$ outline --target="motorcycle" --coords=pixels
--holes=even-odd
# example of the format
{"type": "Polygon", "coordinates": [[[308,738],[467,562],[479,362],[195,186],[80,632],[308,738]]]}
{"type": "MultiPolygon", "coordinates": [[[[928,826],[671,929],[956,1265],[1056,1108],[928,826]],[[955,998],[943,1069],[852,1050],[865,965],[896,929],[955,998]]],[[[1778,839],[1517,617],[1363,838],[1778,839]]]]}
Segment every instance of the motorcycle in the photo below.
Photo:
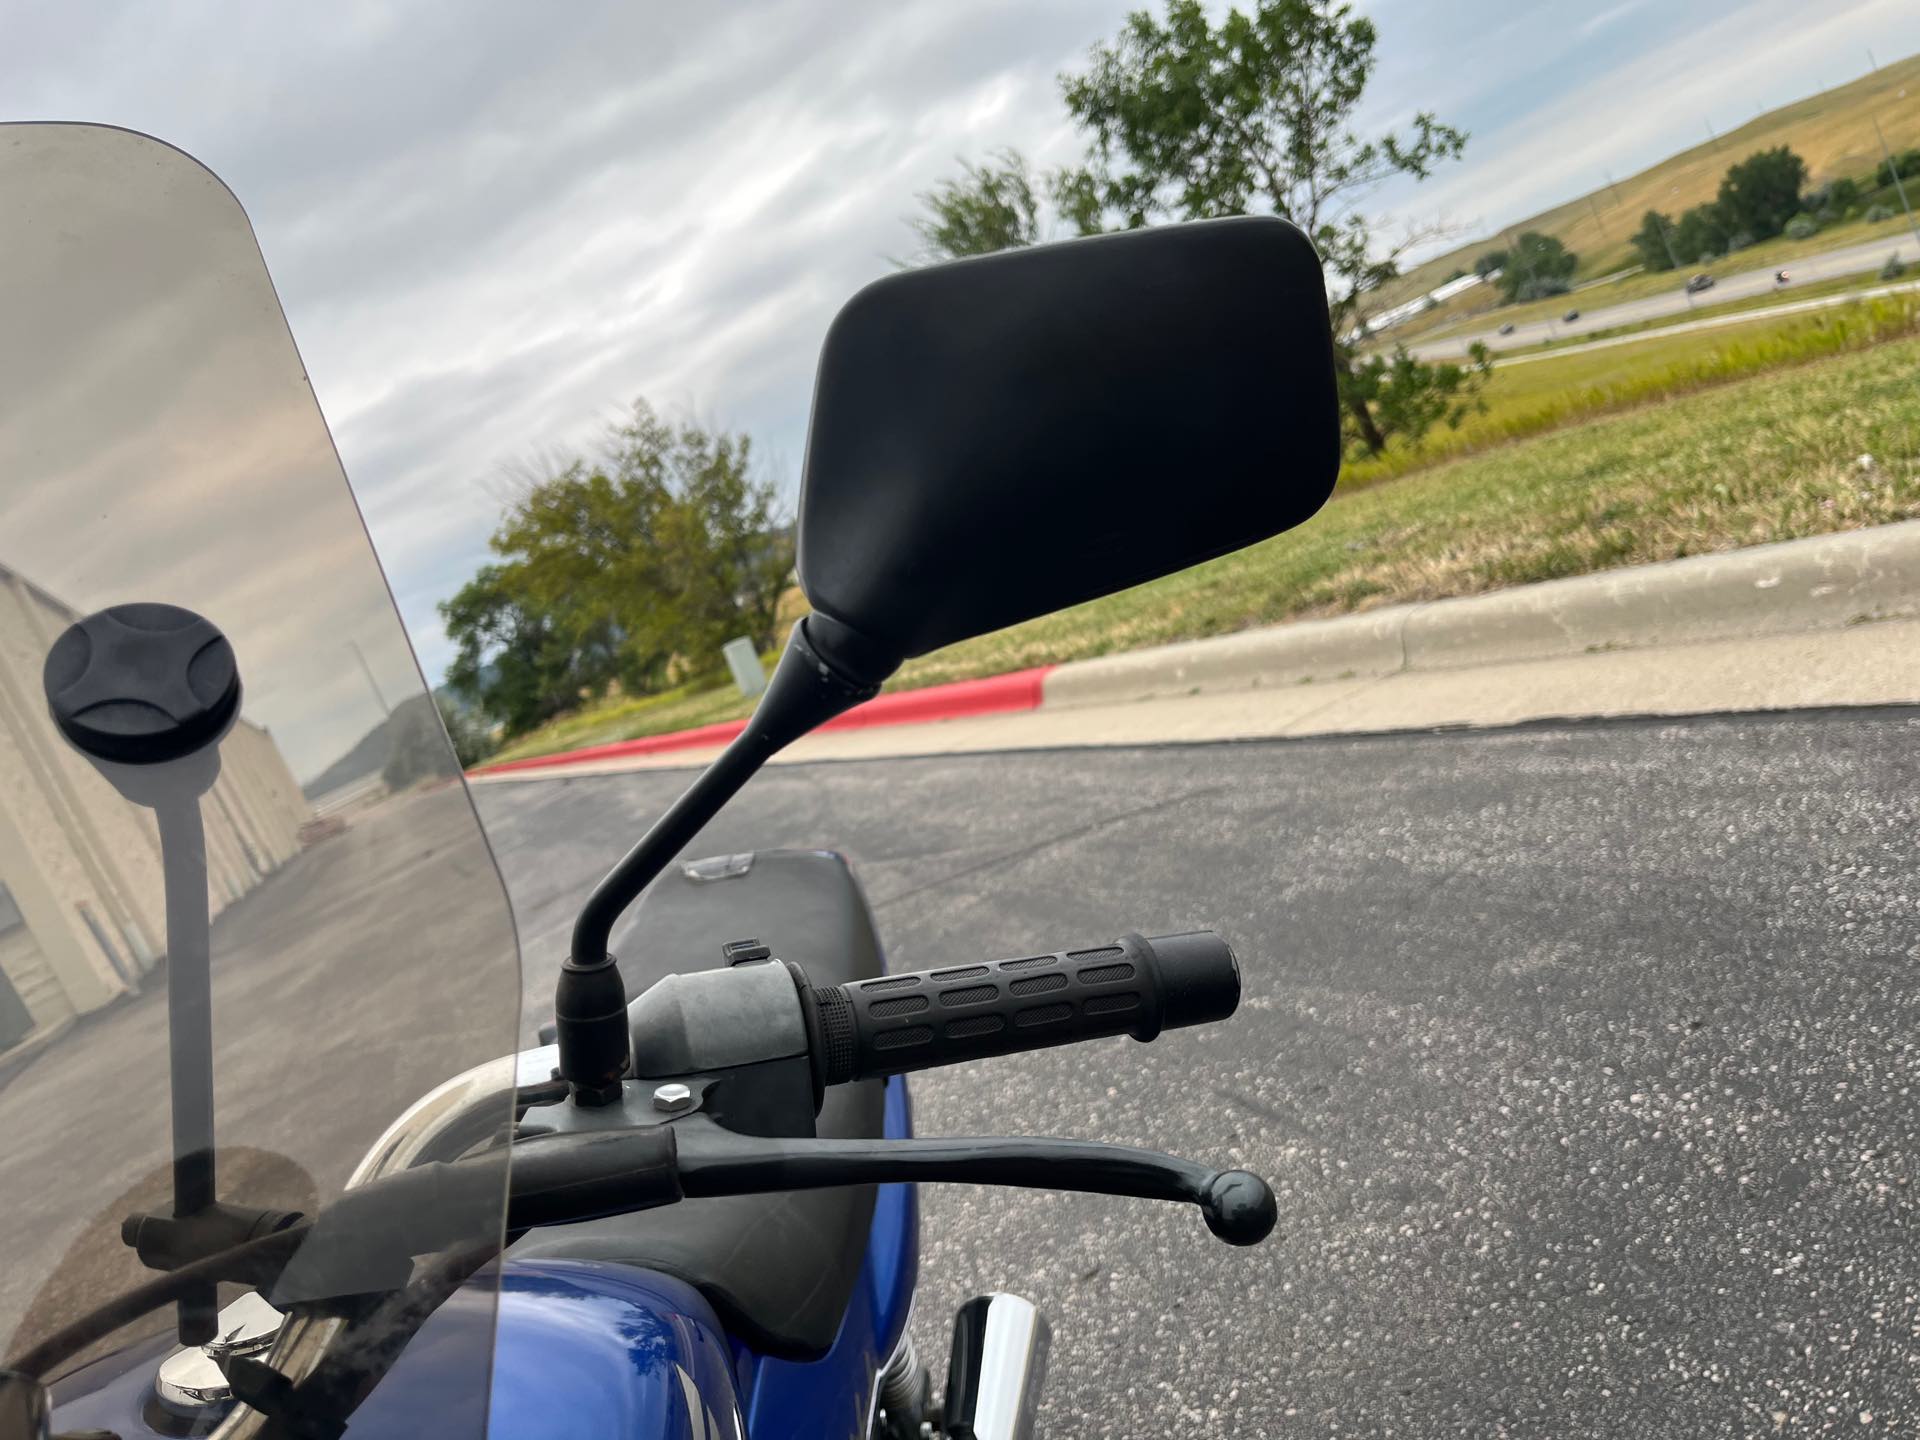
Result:
{"type": "Polygon", "coordinates": [[[853,296],[830,326],[820,356],[798,508],[798,578],[809,602],[746,729],[607,874],[579,912],[537,1044],[522,1031],[518,946],[501,882],[239,203],[207,170],[151,138],[101,126],[0,126],[0,377],[0,793],[0,1132],[8,1136],[0,1436],[276,1436],[1014,1437],[1032,1434],[1052,1333],[1031,1301],[995,1292],[959,1308],[941,1395],[911,1338],[921,1183],[1039,1187],[1187,1203],[1225,1243],[1256,1245],[1277,1223],[1274,1193],[1255,1175],[1112,1144],[1054,1138],[916,1138],[905,1076],[942,1065],[1227,1020],[1240,998],[1239,960],[1212,932],[1121,936],[935,970],[894,969],[845,857],[792,848],[699,857],[700,830],[781,748],[873,696],[906,659],[1224,554],[1306,521],[1332,492],[1340,440],[1324,279],[1310,242],[1282,220],[1244,217],[1071,242],[886,276],[853,296]]]}

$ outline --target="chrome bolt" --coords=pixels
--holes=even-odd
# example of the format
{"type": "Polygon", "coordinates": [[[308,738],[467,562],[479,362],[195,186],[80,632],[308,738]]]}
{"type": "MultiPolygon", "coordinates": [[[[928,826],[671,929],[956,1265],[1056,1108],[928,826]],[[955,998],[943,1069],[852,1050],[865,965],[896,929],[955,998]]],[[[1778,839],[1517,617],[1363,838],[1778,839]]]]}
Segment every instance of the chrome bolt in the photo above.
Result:
{"type": "Polygon", "coordinates": [[[676,1082],[659,1086],[654,1090],[652,1098],[655,1110],[667,1113],[676,1113],[692,1108],[693,1096],[689,1086],[676,1082]]]}

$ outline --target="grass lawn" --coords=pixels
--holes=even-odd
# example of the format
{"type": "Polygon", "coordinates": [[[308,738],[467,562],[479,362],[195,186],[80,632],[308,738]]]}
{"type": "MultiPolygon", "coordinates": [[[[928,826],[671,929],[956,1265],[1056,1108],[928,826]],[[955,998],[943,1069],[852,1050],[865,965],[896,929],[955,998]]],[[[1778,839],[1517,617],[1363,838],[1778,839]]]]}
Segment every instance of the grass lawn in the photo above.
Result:
{"type": "MultiPolygon", "coordinates": [[[[1438,427],[1418,446],[1348,464],[1342,483],[1352,488],[1419,471],[1435,463],[1565,426],[1598,415],[1847,351],[1867,349],[1893,339],[1920,335],[1920,292],[1891,296],[1743,325],[1670,335],[1651,331],[1644,341],[1503,367],[1497,364],[1483,394],[1487,410],[1467,417],[1457,429],[1438,427]]],[[[1784,376],[1776,382],[1785,391],[1797,382],[1784,376]]]]}
{"type": "Polygon", "coordinates": [[[1920,287],[1920,268],[1910,264],[1905,275],[1897,281],[1885,281],[1875,271],[1803,284],[1793,284],[1713,307],[1710,311],[1677,315],[1585,333],[1556,343],[1552,341],[1496,352],[1496,361],[1549,355],[1599,341],[1630,335],[1647,335],[1702,319],[1730,316],[1815,299],[1821,299],[1906,285],[1920,287]]]}
{"type": "MultiPolygon", "coordinates": [[[[1250,626],[1449,596],[1920,516],[1920,338],[1905,338],[1706,388],[1420,469],[1383,483],[1343,485],[1322,513],[1299,530],[1174,576],[911,661],[889,688],[907,688],[1240,630],[1250,626]]],[[[747,706],[729,689],[624,702],[558,721],[503,752],[510,757],[680,728],[744,714],[747,706]]],[[[1556,405],[1570,386],[1606,394],[1605,365],[1616,366],[1616,386],[1635,374],[1605,353],[1501,371],[1489,425],[1556,405]]],[[[1690,346],[1666,356],[1672,375],[1713,372],[1713,351],[1690,355],[1690,346]]]]}

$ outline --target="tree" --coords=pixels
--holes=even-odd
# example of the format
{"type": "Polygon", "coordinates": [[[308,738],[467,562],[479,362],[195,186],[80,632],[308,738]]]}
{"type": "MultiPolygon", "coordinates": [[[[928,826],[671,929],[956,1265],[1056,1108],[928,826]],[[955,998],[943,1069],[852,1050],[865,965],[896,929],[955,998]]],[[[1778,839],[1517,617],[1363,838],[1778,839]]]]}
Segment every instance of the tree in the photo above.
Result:
{"type": "Polygon", "coordinates": [[[1474,274],[1485,280],[1501,270],[1508,264],[1509,254],[1505,249],[1494,249],[1482,253],[1474,263],[1474,274]]]}
{"type": "MultiPolygon", "coordinates": [[[[1166,218],[1194,219],[1266,210],[1295,222],[1312,237],[1328,270],[1339,388],[1352,437],[1376,454],[1396,432],[1357,375],[1355,343],[1365,329],[1367,298],[1397,274],[1405,243],[1384,247],[1360,205],[1379,184],[1398,175],[1419,181],[1464,151],[1467,135],[1424,112],[1415,113],[1405,130],[1363,139],[1351,125],[1376,64],[1374,24],[1337,0],[1256,0],[1249,12],[1231,8],[1215,26],[1200,0],[1168,0],[1164,22],[1145,10],[1131,13],[1114,43],[1094,48],[1087,71],[1062,77],[1066,107],[1093,141],[1088,163],[1057,176],[1053,195],[1064,216],[1083,233],[1142,226],[1166,218]]],[[[1408,359],[1407,385],[1439,384],[1434,370],[1408,359]]],[[[1416,426],[1423,407],[1409,407],[1405,424],[1416,426]]]]}
{"type": "Polygon", "coordinates": [[[1920,149],[1911,149],[1889,159],[1883,160],[1875,172],[1876,185],[1881,188],[1892,186],[1897,178],[1902,179],[1920,176],[1920,149]]]}
{"type": "Polygon", "coordinates": [[[1671,243],[1673,227],[1670,217],[1656,210],[1649,210],[1644,214],[1640,227],[1631,238],[1630,242],[1643,267],[1650,271],[1666,271],[1675,268],[1676,258],[1671,243]]]}
{"type": "Polygon", "coordinates": [[[1722,180],[1715,204],[1718,220],[1726,233],[1745,232],[1761,240],[1778,236],[1801,207],[1801,195],[1808,177],[1806,163],[1785,145],[1757,152],[1729,168],[1722,180]]]}
{"type": "Polygon", "coordinates": [[[1423,434],[1442,421],[1456,430],[1468,415],[1486,407],[1477,390],[1492,367],[1491,351],[1477,341],[1470,348],[1471,364],[1464,366],[1452,363],[1425,365],[1402,349],[1389,356],[1375,354],[1355,362],[1352,383],[1389,434],[1423,434]]]}
{"type": "Polygon", "coordinates": [[[1528,231],[1519,236],[1498,283],[1503,295],[1508,301],[1537,299],[1566,292],[1577,265],[1577,256],[1568,250],[1558,238],[1538,232],[1528,231]]]}
{"type": "Polygon", "coordinates": [[[469,769],[481,763],[493,753],[495,747],[492,735],[483,717],[475,709],[443,690],[434,691],[434,698],[441,721],[452,743],[455,756],[461,768],[469,769]]]}
{"type": "Polygon", "coordinates": [[[1715,205],[1703,204],[1690,209],[1683,214],[1672,235],[1672,247],[1681,263],[1691,263],[1720,252],[1725,246],[1726,230],[1715,205]]]}
{"type": "Polygon", "coordinates": [[[611,429],[597,459],[577,459],[523,488],[489,543],[497,558],[440,608],[449,636],[458,647],[447,685],[513,734],[520,734],[617,682],[630,692],[657,689],[680,673],[717,670],[724,641],[745,634],[760,648],[771,641],[775,611],[793,564],[792,536],[775,518],[773,485],[754,476],[748,437],[665,420],[639,400],[627,421],[611,429]]]}
{"type": "Polygon", "coordinates": [[[387,720],[390,749],[381,777],[391,791],[398,791],[424,780],[450,777],[457,773],[458,767],[440,711],[432,697],[417,693],[401,703],[387,720]]]}
{"type": "Polygon", "coordinates": [[[1039,183],[1021,152],[1008,147],[992,156],[993,164],[977,165],[962,161],[963,179],[945,181],[919,197],[926,213],[911,222],[930,258],[939,259],[976,255],[1036,244],[1039,239],[1039,183]]]}
{"type": "Polygon", "coordinates": [[[1821,207],[1831,209],[1843,216],[1859,205],[1861,198],[1860,182],[1851,177],[1839,177],[1825,186],[1819,196],[1821,207]]]}
{"type": "Polygon", "coordinates": [[[488,565],[439,608],[447,631],[458,649],[447,673],[447,686],[485,714],[497,720],[509,736],[524,733],[574,705],[582,694],[604,680],[578,648],[560,635],[554,619],[518,591],[523,577],[504,566],[488,565]]]}

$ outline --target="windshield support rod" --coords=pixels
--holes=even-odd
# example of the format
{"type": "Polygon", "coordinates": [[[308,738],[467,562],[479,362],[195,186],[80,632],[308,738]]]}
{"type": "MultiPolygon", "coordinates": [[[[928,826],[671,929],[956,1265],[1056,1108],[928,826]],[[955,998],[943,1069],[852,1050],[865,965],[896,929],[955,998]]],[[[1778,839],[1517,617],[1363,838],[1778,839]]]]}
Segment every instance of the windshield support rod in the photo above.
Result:
{"type": "MultiPolygon", "coordinates": [[[[163,857],[167,938],[170,1090],[173,1149],[173,1214],[185,1220],[216,1204],[208,871],[205,833],[198,794],[173,795],[155,807],[163,857]]],[[[212,1281],[183,1292],[178,1301],[178,1336],[184,1345],[204,1344],[215,1336],[218,1308],[217,1286],[212,1281]]]]}

